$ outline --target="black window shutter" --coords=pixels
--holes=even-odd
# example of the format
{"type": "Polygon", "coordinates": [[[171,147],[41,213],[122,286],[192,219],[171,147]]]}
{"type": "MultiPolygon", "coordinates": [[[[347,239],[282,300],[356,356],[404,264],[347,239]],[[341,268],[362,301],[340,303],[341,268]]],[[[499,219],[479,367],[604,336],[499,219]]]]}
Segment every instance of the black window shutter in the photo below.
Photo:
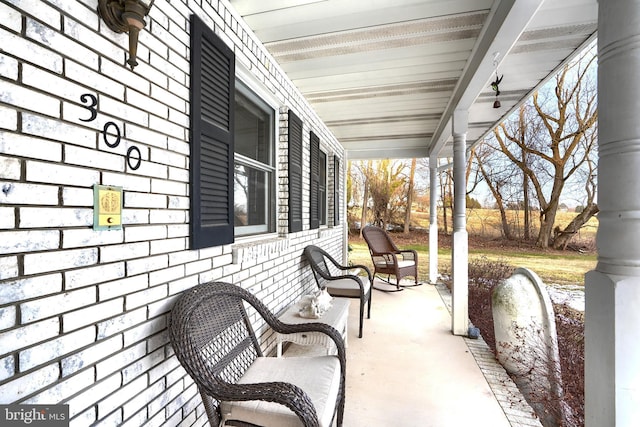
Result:
{"type": "Polygon", "coordinates": [[[319,182],[320,178],[319,173],[319,138],[315,133],[311,132],[310,135],[310,228],[315,229],[319,228],[320,217],[319,208],[320,210],[319,197],[319,182]]]}
{"type": "Polygon", "coordinates": [[[301,119],[296,116],[291,110],[289,110],[288,119],[288,152],[289,156],[288,161],[289,201],[289,215],[288,220],[289,228],[289,232],[295,232],[302,231],[302,196],[303,192],[302,185],[303,140],[303,128],[301,119]]]}
{"type": "Polygon", "coordinates": [[[340,224],[340,162],[338,157],[334,156],[334,163],[333,167],[334,171],[334,216],[333,222],[335,226],[340,224]]]}
{"type": "Polygon", "coordinates": [[[234,120],[235,58],[233,53],[199,17],[191,15],[191,140],[190,177],[190,244],[192,249],[197,249],[231,243],[234,241],[233,198],[234,146],[233,134],[234,120]]]}

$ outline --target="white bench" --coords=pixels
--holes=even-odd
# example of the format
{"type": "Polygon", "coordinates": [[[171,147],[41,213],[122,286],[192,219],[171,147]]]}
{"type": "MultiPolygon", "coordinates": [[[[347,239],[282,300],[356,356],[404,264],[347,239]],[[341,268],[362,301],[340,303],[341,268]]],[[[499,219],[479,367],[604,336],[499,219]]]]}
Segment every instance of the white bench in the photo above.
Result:
{"type": "MultiPolygon", "coordinates": [[[[327,324],[336,329],[342,335],[346,347],[347,343],[347,324],[350,301],[345,298],[333,298],[331,302],[331,306],[321,317],[316,319],[301,317],[298,313],[299,308],[296,304],[292,304],[278,319],[284,323],[293,324],[297,324],[319,322],[327,324]]],[[[307,346],[314,345],[319,345],[324,346],[327,350],[327,354],[334,354],[335,350],[331,340],[327,336],[323,334],[311,332],[312,333],[276,334],[277,346],[277,356],[282,357],[282,345],[284,341],[307,346]]]]}

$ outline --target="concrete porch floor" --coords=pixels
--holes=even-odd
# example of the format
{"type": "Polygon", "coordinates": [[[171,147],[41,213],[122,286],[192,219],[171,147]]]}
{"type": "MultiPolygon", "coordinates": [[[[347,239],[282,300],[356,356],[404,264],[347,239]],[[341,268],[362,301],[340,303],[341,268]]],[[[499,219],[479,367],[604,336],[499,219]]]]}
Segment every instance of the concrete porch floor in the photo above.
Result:
{"type": "Polygon", "coordinates": [[[418,427],[485,426],[490,427],[513,426],[541,426],[532,410],[484,342],[451,335],[450,294],[445,286],[424,285],[389,294],[374,289],[371,319],[365,319],[363,339],[357,337],[358,315],[358,302],[351,299],[348,332],[345,427],[366,427],[389,426],[418,427]]]}

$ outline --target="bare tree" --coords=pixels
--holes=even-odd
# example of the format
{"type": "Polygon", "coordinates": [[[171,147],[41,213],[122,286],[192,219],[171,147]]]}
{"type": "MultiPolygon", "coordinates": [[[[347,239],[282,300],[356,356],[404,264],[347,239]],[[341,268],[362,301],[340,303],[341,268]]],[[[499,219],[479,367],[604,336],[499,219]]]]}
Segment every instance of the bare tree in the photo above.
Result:
{"type": "Polygon", "coordinates": [[[404,234],[408,234],[410,231],[411,211],[412,209],[413,197],[415,182],[415,176],[417,160],[413,157],[411,164],[410,173],[408,182],[407,199],[405,213],[404,230],[404,234]]]}
{"type": "Polygon", "coordinates": [[[364,191],[362,205],[360,227],[360,236],[362,239],[362,230],[367,222],[366,217],[367,219],[367,213],[369,197],[369,176],[371,175],[372,165],[372,161],[370,160],[366,162],[366,167],[364,173],[364,191]]]}
{"type": "Polygon", "coordinates": [[[502,236],[509,240],[513,239],[513,232],[507,216],[508,198],[509,185],[513,180],[513,169],[505,168],[503,163],[489,159],[496,152],[489,143],[485,143],[478,146],[472,150],[472,158],[476,159],[477,168],[484,181],[488,187],[496,202],[496,207],[499,211],[501,220],[502,236]]]}
{"type": "MultiPolygon", "coordinates": [[[[536,242],[538,246],[546,248],[553,244],[554,227],[561,196],[567,182],[582,171],[594,167],[593,159],[596,146],[594,142],[597,131],[597,100],[596,85],[593,71],[596,58],[594,52],[589,52],[580,60],[565,66],[554,79],[555,87],[551,90],[543,90],[534,94],[530,102],[521,109],[518,116],[500,124],[493,134],[493,139],[502,154],[526,176],[526,182],[531,184],[540,209],[539,214],[540,226],[536,242]],[[530,126],[528,130],[523,130],[522,126],[530,126]]],[[[572,226],[578,228],[586,223],[597,211],[594,194],[588,200],[584,215],[579,215],[572,226]]],[[[558,229],[555,234],[557,239],[566,232],[558,229]]],[[[557,244],[566,245],[562,238],[557,244]]],[[[566,233],[573,233],[570,229],[566,233]]]]}
{"type": "Polygon", "coordinates": [[[453,213],[453,172],[451,168],[439,171],[440,199],[443,212],[443,226],[445,235],[449,234],[448,216],[447,211],[449,210],[453,213]]]}
{"type": "MultiPolygon", "coordinates": [[[[556,249],[565,249],[570,241],[589,220],[590,218],[599,212],[598,206],[595,202],[597,183],[597,165],[594,157],[590,157],[585,160],[587,168],[583,171],[584,193],[586,196],[586,204],[567,226],[562,231],[559,226],[554,228],[554,234],[553,247],[556,249]]],[[[597,134],[593,132],[582,142],[587,145],[583,150],[594,151],[597,143],[597,134]]]]}

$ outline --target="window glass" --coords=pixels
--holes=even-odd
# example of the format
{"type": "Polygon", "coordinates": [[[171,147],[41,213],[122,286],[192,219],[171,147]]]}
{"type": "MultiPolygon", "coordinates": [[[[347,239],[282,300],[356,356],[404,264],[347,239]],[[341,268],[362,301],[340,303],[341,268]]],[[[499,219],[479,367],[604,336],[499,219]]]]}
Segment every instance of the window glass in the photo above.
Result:
{"type": "MultiPolygon", "coordinates": [[[[254,95],[252,100],[241,92],[236,91],[235,122],[235,149],[236,153],[265,164],[271,164],[271,132],[273,116],[273,112],[265,111],[268,107],[266,104],[258,105],[259,99],[254,95]]],[[[241,91],[243,86],[238,85],[241,91]]]]}
{"type": "Polygon", "coordinates": [[[274,127],[275,111],[264,102],[240,81],[236,82],[234,139],[235,144],[234,185],[234,215],[235,235],[245,235],[271,232],[275,231],[275,194],[274,141],[273,131],[274,127]]]}

